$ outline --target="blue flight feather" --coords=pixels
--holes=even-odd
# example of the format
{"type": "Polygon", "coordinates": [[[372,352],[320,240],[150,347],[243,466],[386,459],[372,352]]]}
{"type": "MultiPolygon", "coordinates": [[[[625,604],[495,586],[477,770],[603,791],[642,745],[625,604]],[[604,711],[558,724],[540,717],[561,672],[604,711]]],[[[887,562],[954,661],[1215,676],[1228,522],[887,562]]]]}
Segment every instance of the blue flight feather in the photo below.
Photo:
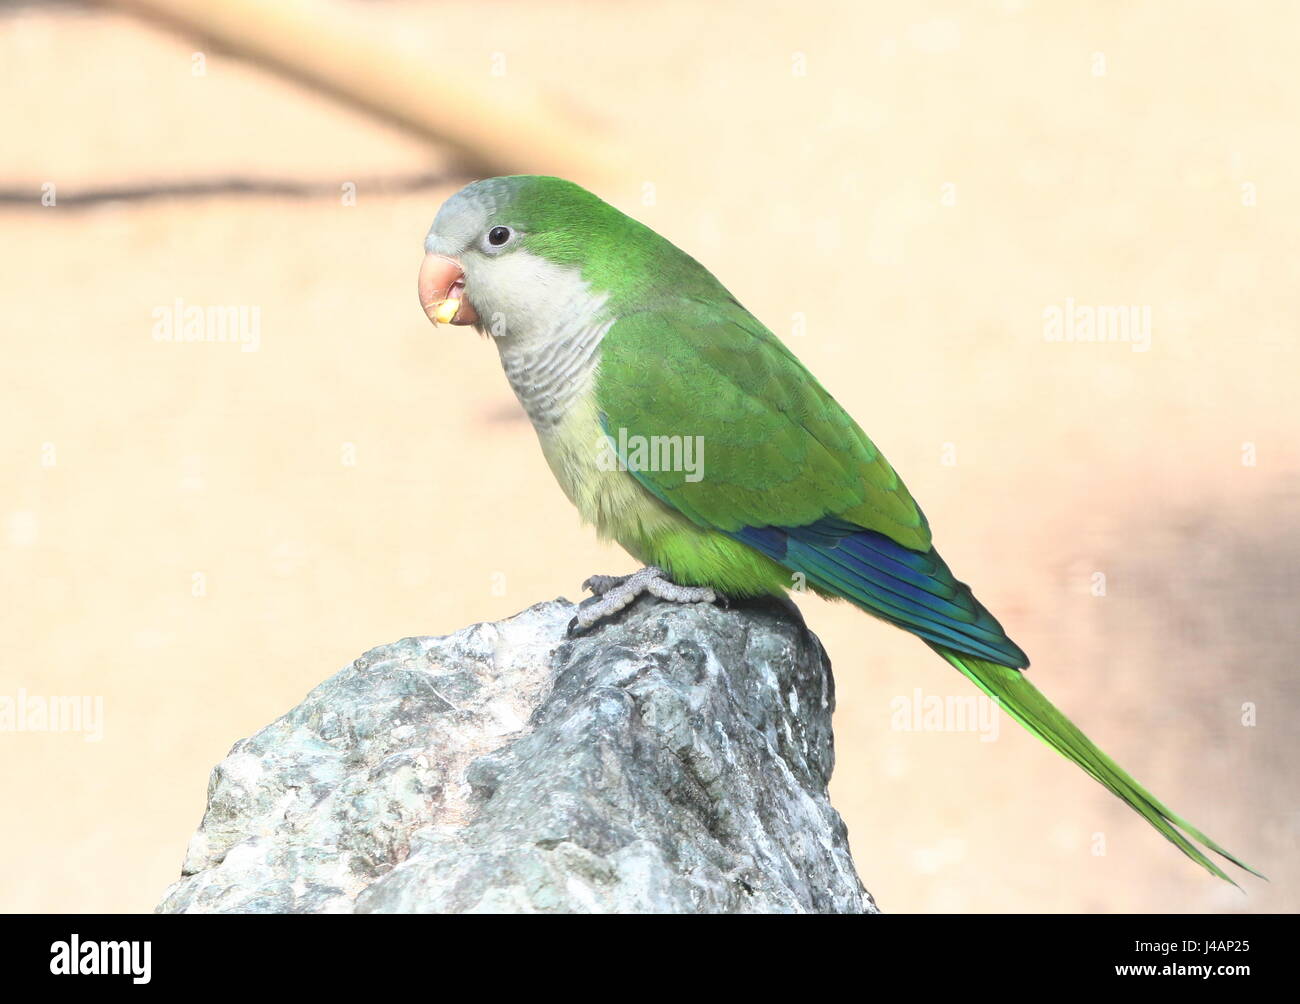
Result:
{"type": "Polygon", "coordinates": [[[729,535],[807,578],[811,584],[857,604],[872,613],[923,638],[953,650],[1015,668],[1028,666],[1026,654],[1009,639],[995,618],[976,600],[967,586],[956,579],[936,551],[912,551],[886,536],[831,517],[803,527],[746,527],[729,535]]]}

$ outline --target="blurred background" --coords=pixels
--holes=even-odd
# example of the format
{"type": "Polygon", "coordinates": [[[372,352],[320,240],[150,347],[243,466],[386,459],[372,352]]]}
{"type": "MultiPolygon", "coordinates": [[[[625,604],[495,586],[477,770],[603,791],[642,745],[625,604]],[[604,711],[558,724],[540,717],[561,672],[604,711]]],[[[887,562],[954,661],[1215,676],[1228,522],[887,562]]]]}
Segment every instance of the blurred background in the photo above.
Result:
{"type": "Polygon", "coordinates": [[[422,238],[440,202],[472,177],[505,172],[567,173],[700,258],[800,356],[890,457],[930,517],[941,552],[1032,656],[1034,682],[1158,796],[1273,879],[1236,889],[1203,875],[1117,800],[1004,718],[998,731],[903,727],[927,699],[970,695],[973,688],[920,643],[847,607],[799,598],[835,665],[837,770],[832,786],[862,879],[885,911],[1293,911],[1300,903],[1296,624],[1300,537],[1296,319],[1300,82],[1293,65],[1300,10],[1290,3],[1060,2],[772,4],[160,0],[144,4],[0,3],[0,197],[4,431],[0,441],[0,578],[5,638],[0,697],[86,697],[104,709],[95,731],[0,730],[0,910],[147,911],[176,876],[215,762],[367,648],[405,636],[446,633],[562,594],[574,599],[588,573],[630,571],[631,558],[595,540],[557,489],[491,348],[467,329],[431,328],[414,292],[422,238]],[[1130,319],[1103,340],[1086,340],[1087,316],[1130,319]]]}

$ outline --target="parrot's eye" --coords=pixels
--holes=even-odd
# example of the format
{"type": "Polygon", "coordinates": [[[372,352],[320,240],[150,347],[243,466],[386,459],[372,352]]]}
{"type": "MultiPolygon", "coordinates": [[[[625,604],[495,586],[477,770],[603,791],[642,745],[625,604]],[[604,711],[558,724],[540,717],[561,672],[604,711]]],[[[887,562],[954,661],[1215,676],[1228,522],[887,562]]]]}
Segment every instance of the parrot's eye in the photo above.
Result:
{"type": "Polygon", "coordinates": [[[508,227],[502,226],[496,226],[491,229],[488,234],[488,243],[493,246],[499,247],[505,244],[511,238],[511,231],[508,227]]]}

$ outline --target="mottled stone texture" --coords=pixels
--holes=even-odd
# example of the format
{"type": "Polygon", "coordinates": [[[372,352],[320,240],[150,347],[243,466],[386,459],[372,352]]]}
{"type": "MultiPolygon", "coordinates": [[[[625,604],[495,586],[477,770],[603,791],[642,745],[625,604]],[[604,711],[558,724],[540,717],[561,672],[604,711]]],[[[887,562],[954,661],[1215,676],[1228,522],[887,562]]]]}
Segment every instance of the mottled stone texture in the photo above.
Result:
{"type": "Polygon", "coordinates": [[[678,606],[642,598],[619,618],[573,640],[565,635],[576,608],[564,600],[542,603],[499,623],[478,624],[444,638],[410,638],[372,650],[313,690],[297,708],[236,746],[211,775],[206,814],[188,849],[181,878],[165,893],[160,912],[875,912],[855,873],[842,823],[825,790],[833,765],[830,662],[793,607],[775,601],[725,610],[711,605],[678,606]]]}

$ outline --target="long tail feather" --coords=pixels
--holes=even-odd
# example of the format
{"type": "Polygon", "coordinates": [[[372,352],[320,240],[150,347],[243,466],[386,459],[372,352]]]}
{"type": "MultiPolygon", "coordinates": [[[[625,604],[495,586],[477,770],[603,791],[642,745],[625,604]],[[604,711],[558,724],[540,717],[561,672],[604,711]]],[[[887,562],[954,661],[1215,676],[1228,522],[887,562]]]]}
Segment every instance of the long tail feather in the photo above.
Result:
{"type": "Polygon", "coordinates": [[[1218,877],[1237,885],[1196,843],[1201,845],[1248,872],[1262,878],[1262,874],[1240,860],[1166,807],[1096,746],[1031,683],[1021,671],[932,644],[932,648],[972,681],[1031,733],[1076,764],[1131,807],[1191,859],[1218,877]]]}

